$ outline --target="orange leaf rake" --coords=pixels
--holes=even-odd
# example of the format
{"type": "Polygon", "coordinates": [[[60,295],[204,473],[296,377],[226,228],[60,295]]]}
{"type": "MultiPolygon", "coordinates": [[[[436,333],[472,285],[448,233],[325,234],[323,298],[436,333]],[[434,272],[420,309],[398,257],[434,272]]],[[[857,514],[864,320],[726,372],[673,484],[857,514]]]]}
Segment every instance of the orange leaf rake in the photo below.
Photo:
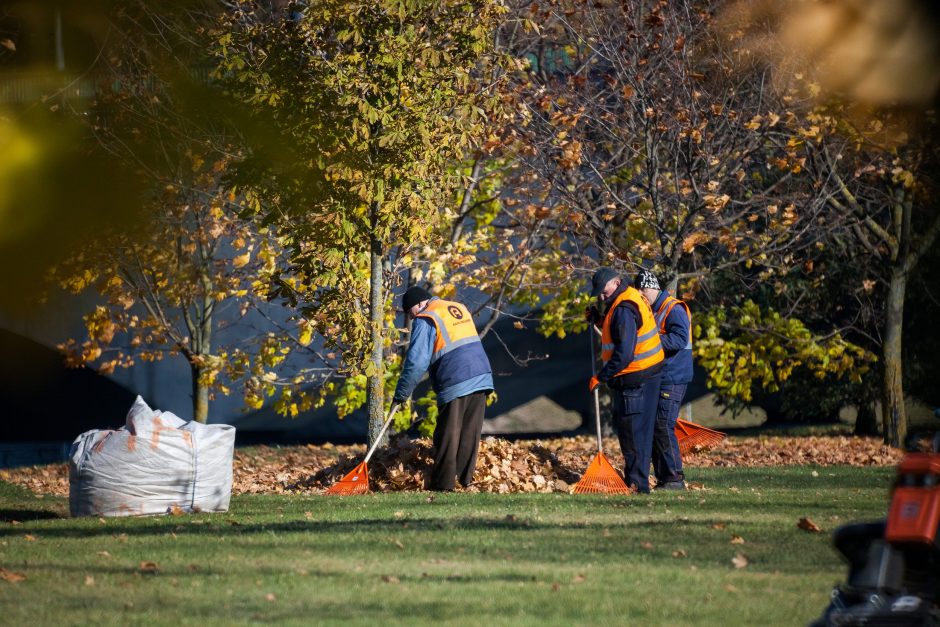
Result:
{"type": "MultiPolygon", "coordinates": [[[[627,494],[632,492],[606,457],[603,452],[598,389],[596,387],[593,391],[597,438],[598,452],[589,465],[583,476],[573,488],[573,493],[627,494]]],[[[596,374],[593,336],[588,336],[591,343],[591,354],[592,374],[596,374]]]]}
{"type": "Polygon", "coordinates": [[[678,419],[675,428],[675,433],[679,446],[681,455],[687,455],[695,449],[707,448],[716,445],[726,438],[726,434],[682,419],[678,419]]]}
{"type": "Polygon", "coordinates": [[[367,466],[368,462],[380,443],[386,431],[390,425],[399,406],[393,405],[385,422],[378,436],[368,451],[363,461],[338,481],[328,488],[324,494],[345,496],[363,494],[369,492],[369,480],[367,466]]]}

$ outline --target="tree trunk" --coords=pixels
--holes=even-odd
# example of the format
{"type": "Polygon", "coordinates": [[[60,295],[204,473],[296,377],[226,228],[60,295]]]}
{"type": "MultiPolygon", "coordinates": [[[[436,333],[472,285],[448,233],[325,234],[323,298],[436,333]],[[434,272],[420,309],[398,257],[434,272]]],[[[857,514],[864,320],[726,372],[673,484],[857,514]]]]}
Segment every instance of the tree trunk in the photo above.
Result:
{"type": "Polygon", "coordinates": [[[854,434],[860,436],[874,436],[878,435],[878,426],[877,417],[872,404],[865,400],[861,400],[857,406],[857,416],[854,429],[854,434]]]}
{"type": "Polygon", "coordinates": [[[903,314],[907,276],[899,269],[894,269],[891,275],[886,302],[886,325],[883,346],[883,360],[884,374],[883,387],[882,420],[885,443],[897,447],[901,446],[906,436],[907,422],[904,400],[902,369],[902,348],[903,314]]]}
{"type": "Polygon", "coordinates": [[[202,367],[194,363],[190,363],[192,379],[193,399],[193,420],[204,424],[207,423],[209,403],[209,387],[200,382],[201,377],[202,367]]]}
{"type": "Polygon", "coordinates": [[[208,276],[204,274],[201,279],[204,291],[204,295],[201,307],[196,309],[196,327],[192,328],[188,318],[187,323],[190,327],[190,333],[195,354],[188,354],[190,362],[193,394],[192,398],[193,406],[193,420],[205,424],[208,418],[209,404],[209,386],[201,382],[203,372],[205,367],[201,358],[212,353],[212,342],[214,301],[209,295],[211,291],[211,285],[208,276]]]}
{"type": "Polygon", "coordinates": [[[382,290],[382,242],[376,237],[378,213],[377,206],[373,203],[371,215],[372,228],[370,270],[370,305],[371,351],[368,381],[368,420],[370,446],[376,442],[384,422],[384,373],[383,352],[384,300],[382,290]]]}

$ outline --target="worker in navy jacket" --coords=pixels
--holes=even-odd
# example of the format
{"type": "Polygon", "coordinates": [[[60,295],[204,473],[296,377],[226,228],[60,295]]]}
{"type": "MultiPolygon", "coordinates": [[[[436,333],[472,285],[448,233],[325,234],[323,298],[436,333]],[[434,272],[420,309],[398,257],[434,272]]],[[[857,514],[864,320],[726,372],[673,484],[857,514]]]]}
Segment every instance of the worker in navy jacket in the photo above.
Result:
{"type": "Polygon", "coordinates": [[[675,428],[680,406],[693,373],[692,356],[691,313],[686,303],[670,295],[668,291],[662,290],[655,275],[644,269],[637,274],[634,284],[649,302],[660,331],[660,337],[665,355],[665,365],[662,373],[653,443],[653,465],[658,489],[685,489],[684,474],[675,428]]]}
{"type": "Polygon", "coordinates": [[[624,476],[627,484],[639,493],[650,492],[649,473],[661,371],[664,366],[664,355],[656,322],[649,305],[640,292],[621,279],[619,273],[611,268],[601,267],[593,274],[591,295],[597,298],[603,309],[593,308],[588,311],[589,318],[601,332],[601,356],[604,366],[590,381],[588,390],[592,392],[602,382],[611,390],[613,418],[624,459],[624,476]]]}
{"type": "Polygon", "coordinates": [[[403,295],[403,309],[412,322],[409,347],[393,399],[394,403],[403,404],[411,395],[424,374],[429,371],[439,407],[437,423],[433,436],[434,448],[434,465],[427,483],[427,489],[449,491],[455,489],[457,479],[465,487],[471,485],[476,464],[487,396],[494,390],[491,368],[470,313],[464,305],[434,297],[422,288],[414,286],[403,295]]]}

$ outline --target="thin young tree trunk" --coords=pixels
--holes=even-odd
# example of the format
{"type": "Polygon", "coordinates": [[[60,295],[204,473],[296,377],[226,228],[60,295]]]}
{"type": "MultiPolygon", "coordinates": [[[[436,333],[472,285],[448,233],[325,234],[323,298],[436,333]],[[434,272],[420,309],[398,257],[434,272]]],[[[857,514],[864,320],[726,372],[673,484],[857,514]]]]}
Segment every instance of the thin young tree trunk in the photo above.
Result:
{"type": "Polygon", "coordinates": [[[209,387],[200,382],[202,367],[194,363],[189,364],[191,368],[193,395],[193,419],[198,422],[203,423],[207,423],[209,404],[209,387]]]}
{"type": "Polygon", "coordinates": [[[196,359],[190,359],[193,394],[193,420],[205,424],[208,418],[209,408],[209,386],[202,381],[202,373],[206,366],[197,359],[201,356],[211,355],[212,349],[212,341],[214,301],[210,294],[212,285],[207,275],[202,275],[202,281],[204,292],[201,309],[197,306],[196,312],[198,323],[197,333],[193,337],[196,359]]]}
{"type": "Polygon", "coordinates": [[[371,373],[368,378],[368,390],[369,444],[373,444],[379,436],[384,420],[384,373],[383,352],[384,300],[382,290],[382,242],[374,235],[377,231],[378,207],[373,202],[371,219],[372,225],[370,271],[370,307],[371,343],[370,369],[371,373]]]}
{"type": "Polygon", "coordinates": [[[883,344],[883,360],[884,372],[883,387],[882,420],[885,443],[897,447],[903,443],[907,430],[907,420],[904,400],[902,368],[902,347],[903,313],[907,276],[899,269],[895,269],[892,273],[887,294],[885,338],[883,344]]]}

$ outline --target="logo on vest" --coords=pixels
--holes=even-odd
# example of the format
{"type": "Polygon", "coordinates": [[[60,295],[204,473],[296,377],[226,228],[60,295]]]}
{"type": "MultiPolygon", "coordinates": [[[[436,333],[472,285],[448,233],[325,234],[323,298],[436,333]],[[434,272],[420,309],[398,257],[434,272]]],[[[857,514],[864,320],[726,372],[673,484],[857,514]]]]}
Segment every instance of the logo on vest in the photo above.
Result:
{"type": "Polygon", "coordinates": [[[463,314],[459,308],[452,305],[447,307],[448,311],[453,318],[460,320],[463,318],[463,314]]]}

